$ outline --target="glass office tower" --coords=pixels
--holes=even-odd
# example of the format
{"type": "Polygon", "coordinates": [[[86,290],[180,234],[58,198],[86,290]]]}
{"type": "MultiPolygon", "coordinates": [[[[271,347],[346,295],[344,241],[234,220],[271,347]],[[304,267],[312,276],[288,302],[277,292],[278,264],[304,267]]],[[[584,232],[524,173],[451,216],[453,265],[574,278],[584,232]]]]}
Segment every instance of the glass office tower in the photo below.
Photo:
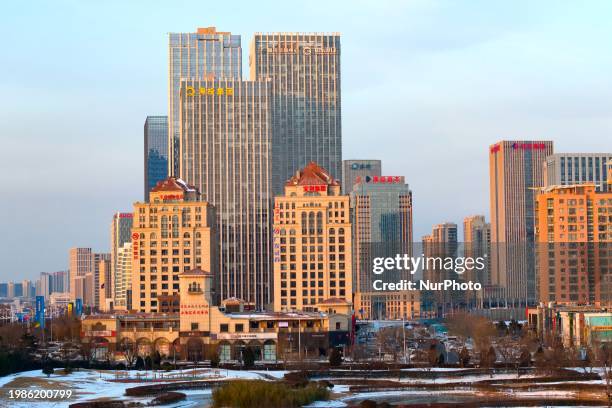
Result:
{"type": "Polygon", "coordinates": [[[272,127],[272,187],[275,195],[282,195],[284,183],[297,171],[313,161],[329,171],[334,179],[340,179],[342,162],[341,145],[341,101],[340,78],[340,34],[302,33],[256,33],[252,42],[249,62],[251,79],[255,81],[271,79],[272,127]]]}
{"type": "Polygon", "coordinates": [[[271,148],[269,82],[218,80],[211,81],[183,80],[181,84],[181,96],[179,171],[180,176],[199,189],[203,199],[216,207],[219,248],[219,276],[215,285],[217,297],[221,299],[236,297],[244,300],[255,307],[263,307],[272,300],[270,233],[271,173],[270,152],[271,148]]]}
{"type": "Polygon", "coordinates": [[[144,127],[144,173],[145,177],[144,184],[144,195],[145,201],[148,201],[150,191],[158,182],[166,179],[168,175],[168,116],[147,116],[144,127]]]}
{"type": "Polygon", "coordinates": [[[179,106],[180,102],[179,95],[181,79],[240,79],[242,74],[242,58],[241,39],[239,35],[233,35],[229,32],[218,32],[214,26],[205,28],[198,28],[195,33],[169,33],[169,40],[169,136],[168,140],[169,162],[169,176],[176,176],[178,172],[178,160],[179,148],[177,144],[179,135],[179,106]]]}

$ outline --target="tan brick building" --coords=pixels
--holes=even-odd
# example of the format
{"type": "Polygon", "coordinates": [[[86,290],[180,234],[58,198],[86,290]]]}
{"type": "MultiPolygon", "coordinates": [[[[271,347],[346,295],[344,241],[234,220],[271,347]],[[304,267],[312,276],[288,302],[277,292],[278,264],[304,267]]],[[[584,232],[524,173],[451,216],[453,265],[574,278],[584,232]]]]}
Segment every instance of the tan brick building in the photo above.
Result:
{"type": "Polygon", "coordinates": [[[131,308],[143,312],[171,311],[178,308],[179,274],[196,268],[200,268],[215,275],[217,244],[214,208],[208,203],[201,200],[197,190],[177,177],[171,177],[158,183],[150,192],[150,202],[138,202],[134,204],[134,215],[132,231],[132,263],[131,308]]]}
{"type": "Polygon", "coordinates": [[[348,304],[352,303],[352,250],[349,196],[341,195],[340,184],[325,170],[312,161],[303,169],[298,171],[285,185],[285,194],[275,198],[273,227],[274,269],[274,311],[289,311],[294,310],[315,311],[325,307],[320,304],[331,298],[343,300],[348,304]]]}
{"type": "Polygon", "coordinates": [[[536,218],[537,266],[538,276],[537,285],[539,302],[547,303],[553,301],[559,304],[608,306],[612,305],[612,285],[610,281],[610,261],[609,248],[612,241],[612,193],[597,193],[595,183],[565,186],[552,186],[541,189],[536,200],[536,218]]]}

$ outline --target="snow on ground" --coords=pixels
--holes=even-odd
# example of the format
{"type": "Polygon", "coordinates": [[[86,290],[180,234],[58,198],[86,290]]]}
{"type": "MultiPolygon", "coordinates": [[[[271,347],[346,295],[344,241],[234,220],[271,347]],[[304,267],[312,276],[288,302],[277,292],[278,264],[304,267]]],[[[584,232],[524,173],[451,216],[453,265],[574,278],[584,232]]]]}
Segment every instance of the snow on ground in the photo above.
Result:
{"type": "MultiPolygon", "coordinates": [[[[124,394],[126,388],[169,381],[194,380],[257,379],[282,378],[288,371],[246,371],[215,369],[173,370],[168,372],[158,371],[154,373],[150,371],[123,371],[87,370],[81,369],[68,375],[52,374],[49,378],[39,370],[29,371],[11,375],[0,378],[0,386],[2,390],[0,398],[0,406],[8,406],[18,408],[37,408],[41,407],[63,408],[72,403],[100,399],[119,399],[126,400],[124,394]],[[7,400],[8,384],[11,388],[36,390],[37,389],[72,389],[73,395],[69,400],[31,400],[25,401],[7,400]],[[117,378],[134,380],[134,382],[114,382],[117,378]]],[[[202,398],[210,398],[211,389],[181,391],[198,400],[202,398]]],[[[149,402],[152,398],[130,398],[129,401],[149,402]]],[[[188,407],[193,405],[188,401],[175,405],[179,407],[188,407]]]]}

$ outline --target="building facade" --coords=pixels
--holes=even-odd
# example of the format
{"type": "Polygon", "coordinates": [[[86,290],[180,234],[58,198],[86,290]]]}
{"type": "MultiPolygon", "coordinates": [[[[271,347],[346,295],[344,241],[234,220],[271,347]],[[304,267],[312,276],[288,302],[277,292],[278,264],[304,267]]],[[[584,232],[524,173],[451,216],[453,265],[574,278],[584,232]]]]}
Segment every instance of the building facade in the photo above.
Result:
{"type": "Polygon", "coordinates": [[[144,126],[144,200],[148,202],[150,190],[160,181],[165,180],[168,176],[168,147],[169,143],[168,134],[168,116],[147,116],[144,126]]]}
{"type": "Polygon", "coordinates": [[[536,208],[536,226],[538,285],[538,298],[541,303],[554,302],[567,305],[579,305],[612,306],[612,281],[610,277],[612,255],[609,251],[612,244],[612,193],[597,193],[597,184],[579,184],[568,186],[552,186],[541,189],[537,197],[536,208]]]}
{"type": "Polygon", "coordinates": [[[255,81],[271,80],[272,138],[272,187],[275,196],[283,194],[284,182],[291,177],[296,170],[304,167],[313,160],[329,171],[333,178],[340,178],[342,162],[341,129],[341,96],[340,35],[336,33],[331,34],[311,33],[255,33],[251,46],[249,62],[251,79],[255,81]]]}
{"type": "Polygon", "coordinates": [[[125,282],[126,275],[122,274],[118,271],[119,251],[126,243],[131,243],[131,230],[133,223],[133,214],[126,212],[118,212],[113,215],[110,228],[110,235],[111,239],[110,246],[110,259],[111,265],[110,277],[108,281],[108,286],[105,284],[106,297],[113,300],[114,306],[119,306],[123,311],[126,306],[126,294],[125,290],[131,286],[131,281],[125,282]]]}
{"type": "Polygon", "coordinates": [[[501,141],[489,147],[491,236],[492,247],[491,262],[491,282],[500,288],[499,294],[500,298],[491,300],[492,305],[514,310],[518,313],[522,313],[527,305],[534,304],[536,300],[536,281],[534,248],[535,230],[535,188],[543,187],[544,183],[543,169],[546,158],[553,153],[553,141],[501,141]]]}
{"type": "Polygon", "coordinates": [[[554,186],[569,185],[589,183],[595,184],[597,191],[608,191],[608,164],[612,162],[612,153],[557,153],[547,157],[545,163],[544,173],[545,186],[554,186]]]}
{"type": "Polygon", "coordinates": [[[345,171],[344,176],[356,182],[350,194],[351,216],[353,227],[353,278],[355,311],[361,319],[410,319],[419,316],[420,299],[417,291],[375,291],[373,285],[374,279],[381,279],[387,282],[398,282],[402,280],[413,280],[413,275],[408,271],[387,272],[383,275],[373,275],[372,271],[373,259],[379,257],[394,257],[398,254],[412,256],[413,244],[412,193],[403,176],[364,175],[364,171],[377,172],[371,168],[354,169],[353,163],[349,163],[352,171],[362,171],[356,174],[346,174],[348,160],[344,161],[345,171]]]}
{"type": "Polygon", "coordinates": [[[353,188],[356,183],[364,182],[368,183],[374,181],[374,177],[378,177],[382,175],[382,166],[380,160],[343,160],[342,165],[342,181],[341,185],[343,194],[350,194],[353,188]]]}
{"type": "Polygon", "coordinates": [[[132,244],[131,242],[127,242],[117,250],[116,257],[114,284],[114,293],[112,309],[117,310],[132,310],[132,277],[133,265],[132,244]]]}
{"type": "Polygon", "coordinates": [[[348,304],[352,304],[352,243],[349,196],[341,195],[340,184],[324,169],[312,161],[285,183],[285,194],[275,198],[274,209],[274,311],[317,311],[325,301],[332,299],[348,304]]]}
{"type": "Polygon", "coordinates": [[[169,129],[168,134],[168,155],[169,163],[168,176],[179,176],[179,166],[180,104],[181,79],[227,79],[240,80],[242,76],[242,56],[241,39],[239,35],[233,35],[229,32],[218,32],[214,26],[205,28],[199,28],[193,33],[169,33],[169,65],[168,99],[169,103],[168,118],[169,129]]]}
{"type": "Polygon", "coordinates": [[[100,302],[100,292],[104,290],[101,286],[101,281],[105,281],[105,277],[101,277],[101,268],[100,270],[101,263],[110,262],[111,257],[110,253],[92,253],[93,260],[92,261],[93,274],[92,276],[93,280],[92,284],[93,290],[93,306],[99,309],[101,305],[100,302]]]}
{"type": "Polygon", "coordinates": [[[231,81],[200,81],[184,80],[181,89],[180,176],[200,190],[203,199],[215,206],[219,236],[219,276],[217,282],[217,295],[221,299],[236,297],[262,309],[271,302],[272,289],[270,216],[271,198],[271,155],[269,82],[231,81]]]}
{"type": "Polygon", "coordinates": [[[71,248],[69,252],[70,293],[72,300],[82,299],[84,305],[90,305],[92,300],[93,293],[86,290],[85,283],[85,278],[88,274],[93,275],[93,254],[91,248],[71,248]]]}
{"type": "Polygon", "coordinates": [[[486,222],[484,214],[465,217],[463,223],[463,250],[465,258],[484,258],[485,269],[474,269],[465,272],[465,280],[481,283],[483,288],[481,291],[476,291],[468,294],[468,308],[484,308],[484,299],[491,299],[494,295],[489,272],[490,268],[491,238],[491,227],[490,223],[486,222]]]}
{"type": "Polygon", "coordinates": [[[131,309],[146,313],[156,312],[165,307],[164,303],[179,296],[179,273],[198,267],[216,274],[216,247],[217,249],[214,208],[210,204],[200,199],[199,191],[178,178],[170,176],[151,190],[149,203],[138,202],[134,203],[134,220],[131,240],[132,262],[131,309]]]}

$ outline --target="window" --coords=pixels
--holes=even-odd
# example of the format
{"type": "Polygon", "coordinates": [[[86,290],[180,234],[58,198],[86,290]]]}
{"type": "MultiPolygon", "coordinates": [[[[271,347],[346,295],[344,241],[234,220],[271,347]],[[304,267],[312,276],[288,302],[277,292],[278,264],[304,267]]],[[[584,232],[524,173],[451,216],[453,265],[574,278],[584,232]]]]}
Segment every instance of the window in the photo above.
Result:
{"type": "Polygon", "coordinates": [[[195,331],[199,330],[199,323],[191,323],[191,331],[195,331]]]}
{"type": "Polygon", "coordinates": [[[236,324],[235,327],[235,332],[240,333],[238,332],[243,332],[244,330],[244,325],[242,324],[236,324]]]}
{"type": "Polygon", "coordinates": [[[229,331],[229,329],[228,324],[220,324],[220,332],[221,332],[225,333],[229,331]]]}

